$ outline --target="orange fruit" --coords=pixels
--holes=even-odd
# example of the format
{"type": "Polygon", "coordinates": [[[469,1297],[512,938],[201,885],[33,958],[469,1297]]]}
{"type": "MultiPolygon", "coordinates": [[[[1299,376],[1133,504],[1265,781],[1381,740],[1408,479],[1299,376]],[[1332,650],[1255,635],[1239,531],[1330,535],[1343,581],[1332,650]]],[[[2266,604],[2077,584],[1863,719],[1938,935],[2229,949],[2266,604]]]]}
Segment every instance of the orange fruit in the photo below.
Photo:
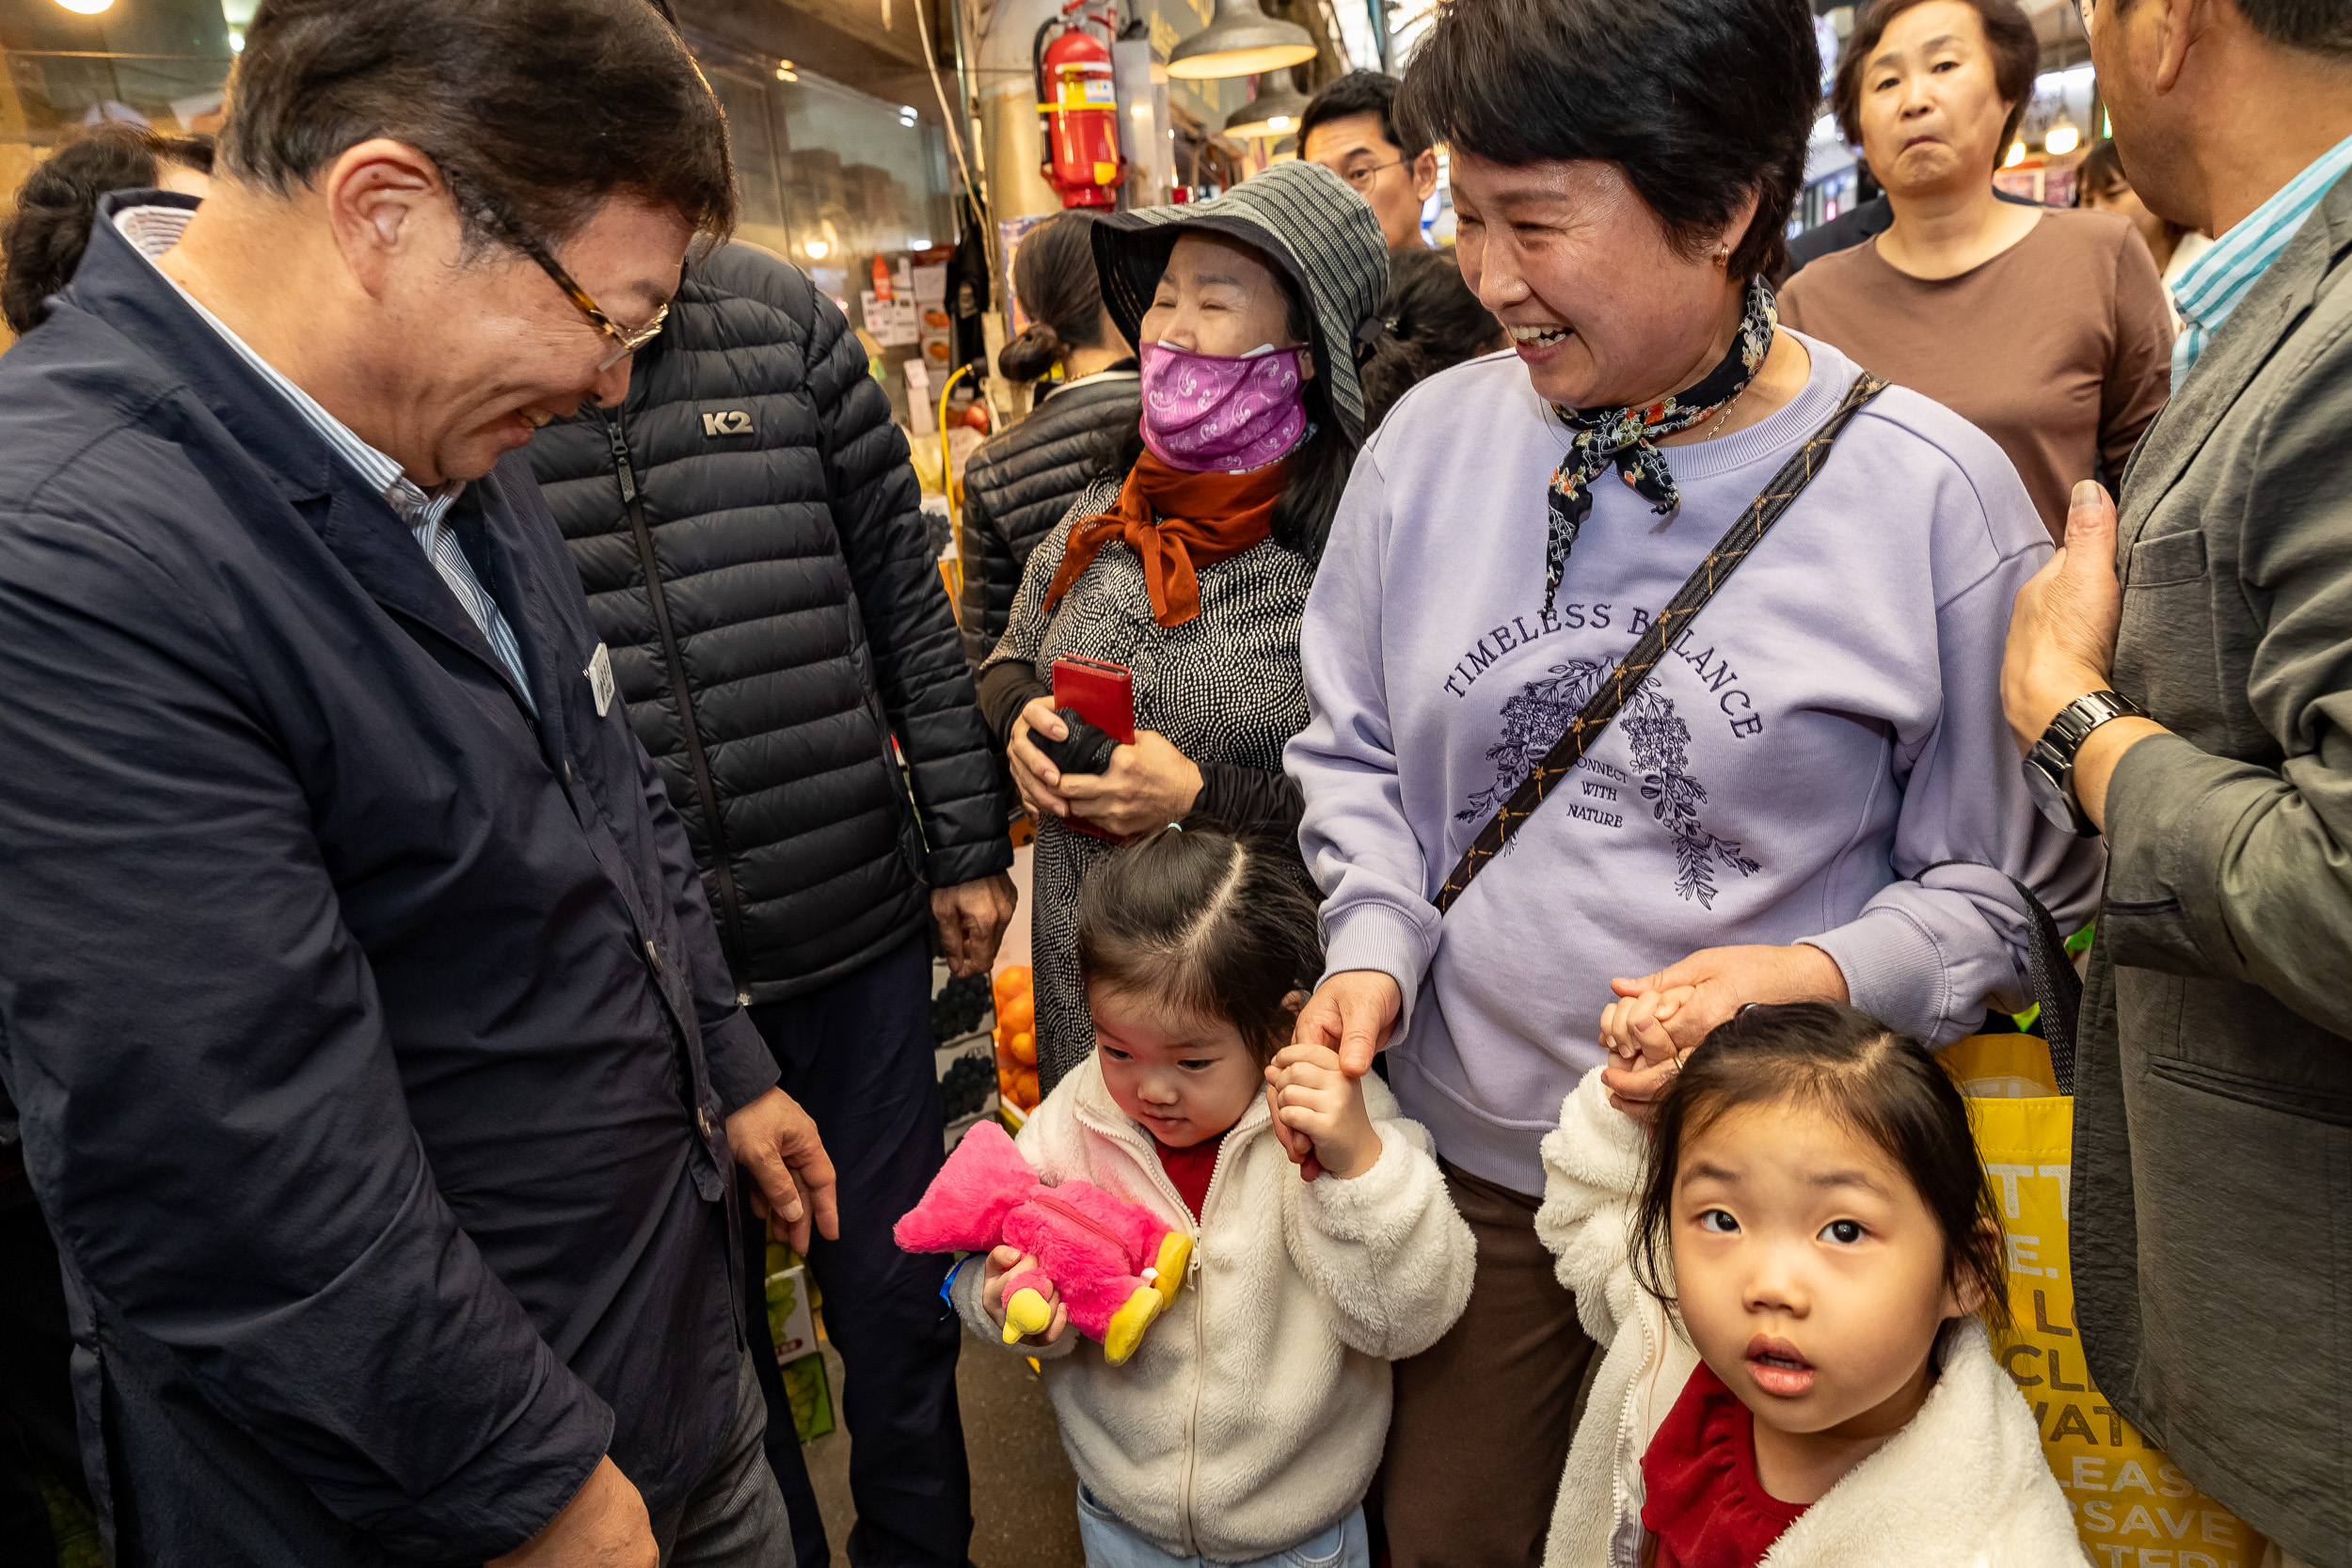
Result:
{"type": "Polygon", "coordinates": [[[1025,1069],[1019,1075],[1013,1093],[1016,1103],[1025,1110],[1036,1108],[1040,1099],[1040,1084],[1037,1072],[1033,1069],[1025,1069]]]}
{"type": "Polygon", "coordinates": [[[1037,1052],[1034,1033],[1023,1031],[1012,1037],[1009,1050],[1012,1059],[1025,1068],[1035,1068],[1037,1061],[1037,1052]]]}
{"type": "Polygon", "coordinates": [[[1033,1030],[1035,1025],[1035,1009],[1033,994],[1024,993],[1000,1006],[997,1010],[998,1026],[1014,1036],[1033,1030]]]}

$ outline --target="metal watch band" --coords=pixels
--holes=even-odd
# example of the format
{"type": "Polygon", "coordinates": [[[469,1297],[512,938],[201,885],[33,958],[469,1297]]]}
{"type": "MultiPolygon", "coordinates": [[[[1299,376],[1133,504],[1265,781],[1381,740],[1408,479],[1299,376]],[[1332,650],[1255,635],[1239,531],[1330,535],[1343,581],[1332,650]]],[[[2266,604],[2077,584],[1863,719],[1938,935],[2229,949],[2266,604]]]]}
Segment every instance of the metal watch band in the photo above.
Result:
{"type": "Polygon", "coordinates": [[[2075,699],[2058,712],[2042,737],[2042,744],[2049,748],[2061,767],[2071,770],[2076,752],[2092,731],[2111,720],[2128,716],[2144,716],[2143,710],[2113,690],[2099,690],[2075,699]]]}

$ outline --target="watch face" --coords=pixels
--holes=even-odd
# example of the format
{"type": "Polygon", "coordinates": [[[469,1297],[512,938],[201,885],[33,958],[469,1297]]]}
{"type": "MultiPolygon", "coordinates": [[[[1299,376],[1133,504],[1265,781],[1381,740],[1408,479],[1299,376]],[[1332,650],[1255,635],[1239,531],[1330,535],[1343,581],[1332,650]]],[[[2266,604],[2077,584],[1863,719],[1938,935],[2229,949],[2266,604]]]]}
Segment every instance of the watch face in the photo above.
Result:
{"type": "Polygon", "coordinates": [[[2036,755],[2029,755],[2023,763],[2022,769],[2031,797],[2042,815],[2055,825],[2071,833],[2080,834],[2083,827],[2059,778],[2048,771],[2036,755]]]}

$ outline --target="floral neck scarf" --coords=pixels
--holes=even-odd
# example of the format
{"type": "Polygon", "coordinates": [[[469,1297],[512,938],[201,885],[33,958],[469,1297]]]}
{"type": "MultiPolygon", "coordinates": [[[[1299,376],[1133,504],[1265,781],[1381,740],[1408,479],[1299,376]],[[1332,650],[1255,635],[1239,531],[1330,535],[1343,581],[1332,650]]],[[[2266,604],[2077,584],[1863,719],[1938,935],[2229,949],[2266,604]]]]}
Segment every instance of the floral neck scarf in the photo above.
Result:
{"type": "Polygon", "coordinates": [[[1662,516],[1677,510],[1681,498],[1655,439],[1692,428],[1720,413],[1748,387],[1770,348],[1777,320],[1771,292],[1760,277],[1751,282],[1737,339],[1723,361],[1695,385],[1651,404],[1581,409],[1554,405],[1554,410],[1574,436],[1572,446],[1549,482],[1546,611],[1549,611],[1577,534],[1593,507],[1592,483],[1613,464],[1626,483],[1662,516]]]}

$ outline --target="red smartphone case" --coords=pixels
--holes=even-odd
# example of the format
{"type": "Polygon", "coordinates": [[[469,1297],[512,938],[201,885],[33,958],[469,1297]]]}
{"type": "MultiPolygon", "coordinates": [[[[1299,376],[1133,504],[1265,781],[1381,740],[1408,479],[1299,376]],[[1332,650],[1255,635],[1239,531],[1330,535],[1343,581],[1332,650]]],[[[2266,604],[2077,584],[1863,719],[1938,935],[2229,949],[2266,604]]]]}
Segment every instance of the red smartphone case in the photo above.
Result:
{"type": "Polygon", "coordinates": [[[1135,737],[1132,673],[1127,667],[1114,663],[1082,658],[1060,658],[1051,666],[1055,706],[1073,708],[1086,721],[1101,729],[1120,744],[1134,744],[1135,737]]]}

